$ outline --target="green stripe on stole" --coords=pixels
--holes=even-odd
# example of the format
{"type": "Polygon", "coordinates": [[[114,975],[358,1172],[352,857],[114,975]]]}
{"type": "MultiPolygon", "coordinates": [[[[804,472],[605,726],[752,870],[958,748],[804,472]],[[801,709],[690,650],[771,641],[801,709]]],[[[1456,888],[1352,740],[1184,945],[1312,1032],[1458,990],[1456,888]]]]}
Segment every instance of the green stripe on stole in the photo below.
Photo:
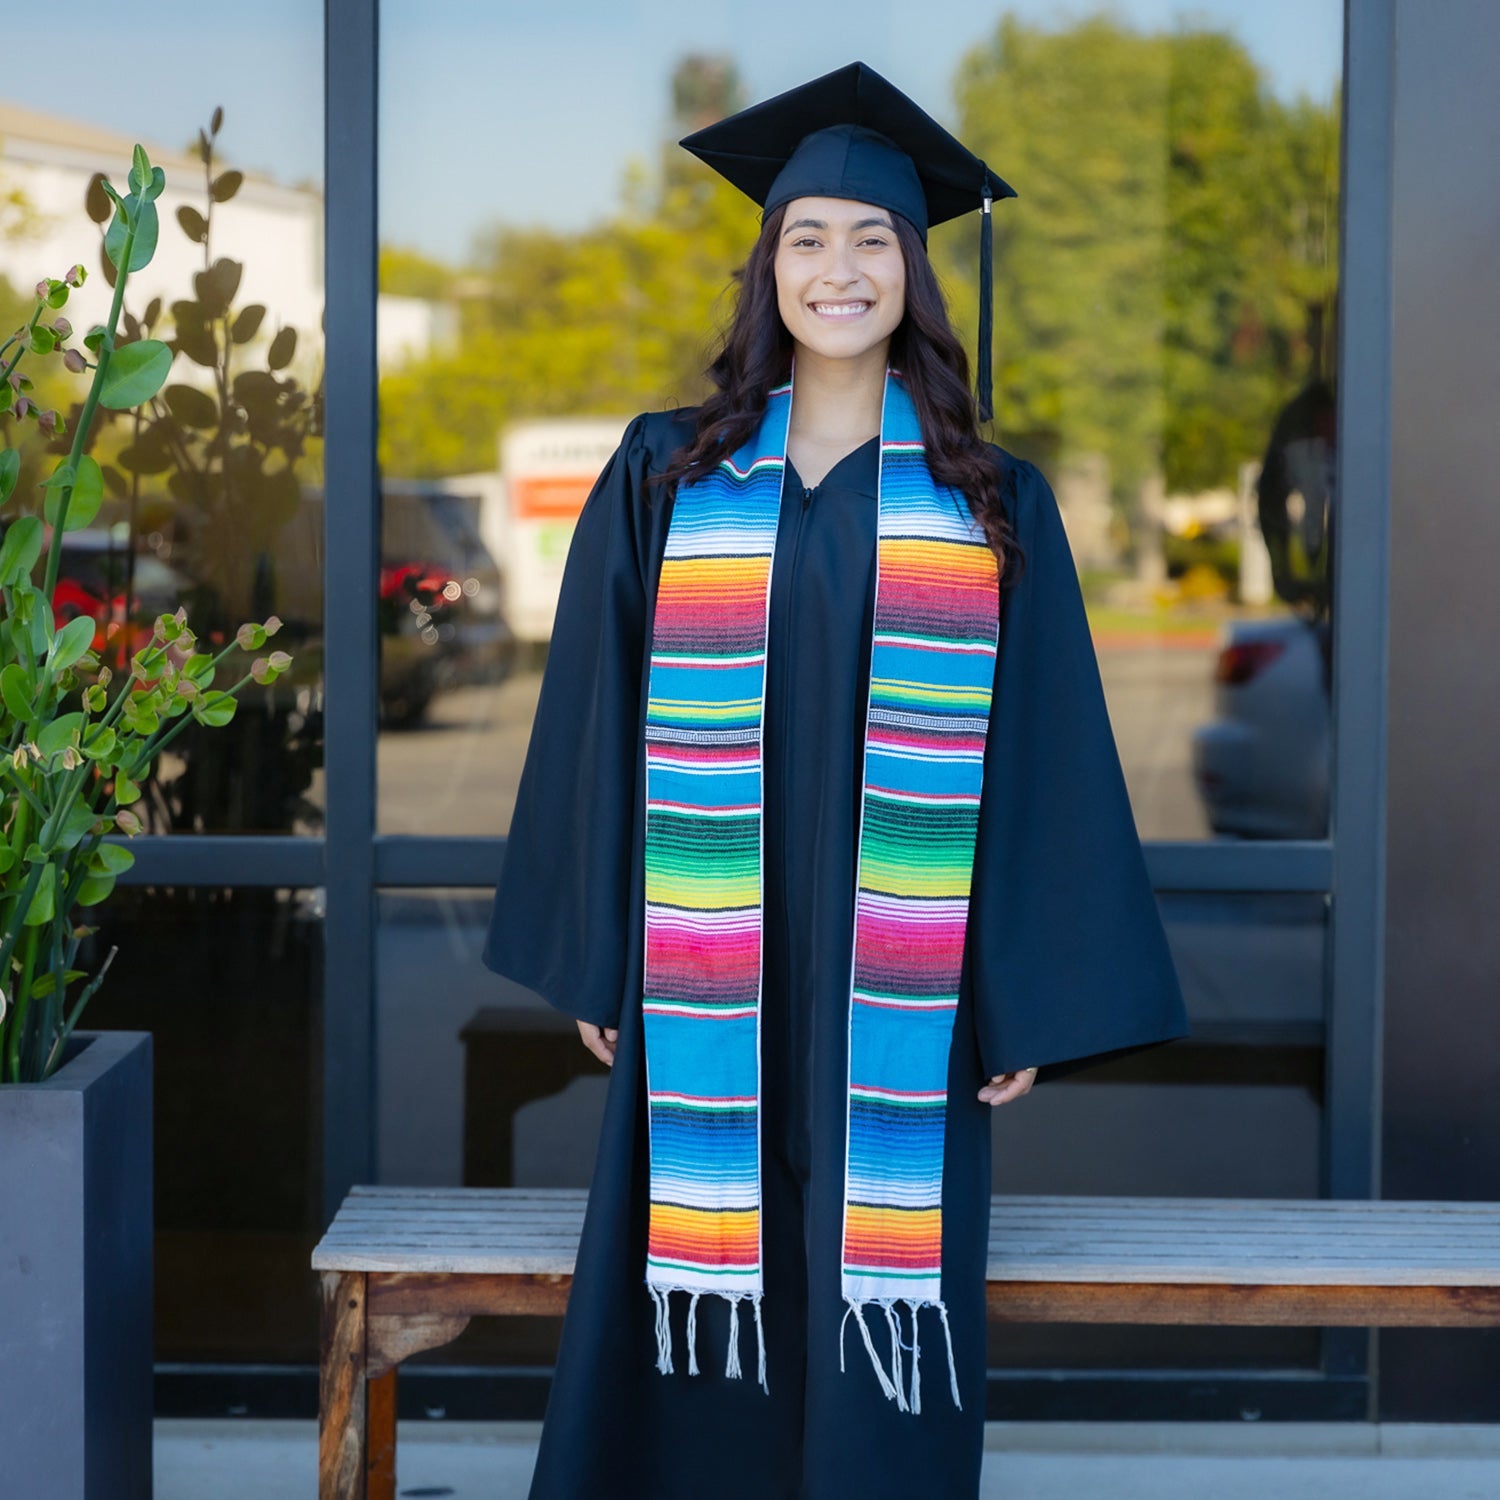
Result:
{"type": "MultiPolygon", "coordinates": [[[[655,605],[647,698],[646,935],[643,1009],[651,1147],[647,1287],[655,1302],[659,1370],[673,1372],[670,1293],[687,1294],[688,1374],[697,1374],[696,1309],[701,1294],[723,1295],[732,1309],[725,1375],[740,1376],[739,1308],[748,1301],[757,1327],[757,1379],[769,1390],[763,1323],[760,1200],[760,1008],[762,979],[763,725],[769,595],[794,385],[772,390],[756,434],[713,472],[676,493],[655,605]]],[[[864,746],[854,940],[850,955],[842,1296],[861,1333],[882,1390],[903,1410],[920,1411],[918,1311],[934,1308],[945,1330],[952,1400],[960,1397],[941,1285],[942,1148],[948,1054],[961,967],[998,632],[999,592],[995,559],[963,496],[934,482],[925,462],[916,412],[897,372],[887,370],[882,417],[875,613],[864,746]],[[889,1371],[876,1351],[867,1310],[883,1312],[891,1337],[889,1371]],[[911,1317],[909,1380],[903,1369],[899,1310],[911,1317]]]]}

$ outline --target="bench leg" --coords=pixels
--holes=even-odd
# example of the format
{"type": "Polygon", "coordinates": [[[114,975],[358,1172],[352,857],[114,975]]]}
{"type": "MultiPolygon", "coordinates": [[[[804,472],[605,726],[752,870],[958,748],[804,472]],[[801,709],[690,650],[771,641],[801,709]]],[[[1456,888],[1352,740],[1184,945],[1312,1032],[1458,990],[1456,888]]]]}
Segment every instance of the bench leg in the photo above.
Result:
{"type": "Polygon", "coordinates": [[[367,1391],[367,1500],[396,1500],[396,1396],[397,1366],[392,1367],[368,1382],[367,1391]]]}
{"type": "Polygon", "coordinates": [[[365,1273],[323,1272],[322,1277],[319,1444],[319,1500],[366,1500],[367,1462],[366,1299],[365,1273]]]}

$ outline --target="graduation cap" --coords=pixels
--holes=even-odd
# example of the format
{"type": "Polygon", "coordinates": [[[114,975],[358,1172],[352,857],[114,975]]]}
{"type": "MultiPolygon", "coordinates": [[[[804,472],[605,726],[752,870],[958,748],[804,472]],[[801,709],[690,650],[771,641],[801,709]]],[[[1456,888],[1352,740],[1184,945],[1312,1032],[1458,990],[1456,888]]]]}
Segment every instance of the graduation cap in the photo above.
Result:
{"type": "Polygon", "coordinates": [[[912,223],[925,245],[928,228],[979,208],[981,212],[979,333],[977,391],[981,421],[992,417],[991,362],[992,326],[992,199],[1017,196],[1014,190],[910,98],[865,63],[855,62],[744,110],[686,136],[678,143],[742,190],[768,213],[797,196],[824,196],[867,202],[898,213],[912,223]]]}

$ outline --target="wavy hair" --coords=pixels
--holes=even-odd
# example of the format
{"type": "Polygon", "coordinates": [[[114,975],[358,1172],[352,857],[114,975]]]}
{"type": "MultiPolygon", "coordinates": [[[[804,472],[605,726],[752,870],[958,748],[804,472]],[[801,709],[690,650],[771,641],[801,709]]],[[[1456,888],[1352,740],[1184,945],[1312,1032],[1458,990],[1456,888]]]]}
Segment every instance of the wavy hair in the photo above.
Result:
{"type": "MultiPolygon", "coordinates": [[[[944,297],[920,236],[907,218],[891,213],[906,269],[905,312],[891,339],[889,363],[900,371],[918,416],[930,471],[937,482],[962,492],[999,562],[1003,578],[1024,561],[1001,496],[1014,476],[979,435],[976,403],[969,387],[968,358],[950,323],[944,297]]],[[[754,433],[764,413],[770,391],[790,376],[794,342],[779,313],[774,260],[787,205],[766,215],[758,238],[743,267],[733,273],[740,291],[733,317],[706,372],[714,388],[696,412],[694,438],[674,453],[668,467],[651,480],[674,494],[678,483],[701,480],[754,433]]]]}

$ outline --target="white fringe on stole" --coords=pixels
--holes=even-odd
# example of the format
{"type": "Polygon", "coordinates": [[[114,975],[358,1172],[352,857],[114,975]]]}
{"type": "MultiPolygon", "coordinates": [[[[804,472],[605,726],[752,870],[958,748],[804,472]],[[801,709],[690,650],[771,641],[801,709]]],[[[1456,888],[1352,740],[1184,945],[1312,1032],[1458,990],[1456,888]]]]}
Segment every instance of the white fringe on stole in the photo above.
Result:
{"type": "Polygon", "coordinates": [[[689,1375],[699,1374],[696,1352],[696,1336],[697,1306],[700,1294],[694,1291],[690,1298],[686,1334],[689,1352],[689,1375]]]}
{"type": "MultiPolygon", "coordinates": [[[[657,1349],[656,1368],[663,1374],[674,1373],[670,1308],[670,1293],[674,1290],[687,1291],[689,1296],[686,1332],[688,1351],[688,1375],[698,1375],[700,1371],[696,1349],[698,1300],[703,1293],[683,1288],[660,1287],[648,1281],[647,1290],[653,1300],[657,1349]]],[[[759,1385],[769,1394],[765,1341],[760,1294],[736,1294],[710,1293],[723,1296],[730,1306],[730,1324],[725,1376],[731,1379],[743,1378],[739,1346],[739,1302],[746,1299],[752,1304],[757,1336],[757,1376],[759,1385]]]]}
{"type": "Polygon", "coordinates": [[[942,1321],[946,1340],[951,1395],[956,1408],[962,1409],[958,1386],[950,1326],[945,1305],[940,1301],[919,1302],[908,1299],[871,1300],[869,1305],[883,1310],[891,1336],[891,1371],[887,1373],[876,1350],[864,1312],[864,1304],[846,1296],[846,1311],[840,1325],[840,1371],[845,1372],[845,1328],[850,1314],[856,1318],[873,1368],[886,1398],[894,1400],[899,1410],[920,1413],[919,1346],[918,1312],[921,1307],[936,1307],[942,1321]],[[897,1311],[903,1301],[910,1312],[912,1324],[912,1340],[909,1346],[901,1339],[897,1311]],[[911,1356],[909,1394],[903,1390],[902,1349],[909,1349],[911,1356]]]}

